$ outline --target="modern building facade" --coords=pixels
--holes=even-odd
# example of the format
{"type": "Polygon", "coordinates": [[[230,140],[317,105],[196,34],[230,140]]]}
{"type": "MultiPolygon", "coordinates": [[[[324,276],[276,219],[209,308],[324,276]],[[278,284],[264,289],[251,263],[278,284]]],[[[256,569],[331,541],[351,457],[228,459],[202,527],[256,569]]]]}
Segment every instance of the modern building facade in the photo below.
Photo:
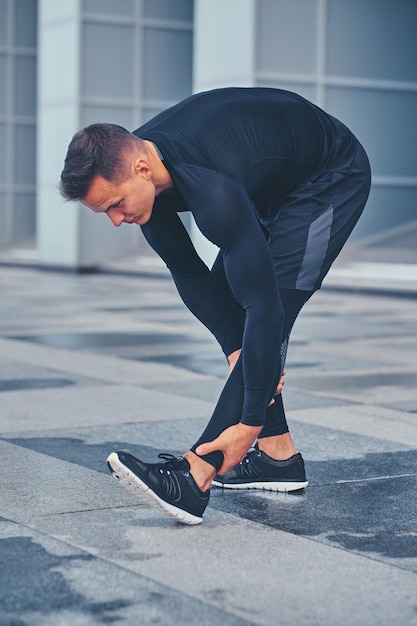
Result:
{"type": "Polygon", "coordinates": [[[34,234],[36,225],[36,114],[37,110],[36,89],[37,47],[37,3],[28,1],[0,0],[0,247],[34,234]]]}
{"type": "MultiPolygon", "coordinates": [[[[139,228],[124,225],[116,231],[107,218],[90,214],[84,207],[63,202],[56,189],[68,142],[77,129],[94,121],[109,121],[134,129],[155,114],[193,92],[229,85],[278,87],[298,92],[347,123],[361,140],[369,154],[373,171],[373,184],[368,207],[353,234],[358,239],[417,218],[417,23],[417,0],[60,0],[0,0],[0,86],[0,200],[0,245],[5,246],[30,236],[35,238],[40,261],[49,265],[78,269],[93,267],[109,259],[128,254],[144,245],[139,228]]],[[[201,251],[204,247],[191,223],[190,228],[201,251]]]]}

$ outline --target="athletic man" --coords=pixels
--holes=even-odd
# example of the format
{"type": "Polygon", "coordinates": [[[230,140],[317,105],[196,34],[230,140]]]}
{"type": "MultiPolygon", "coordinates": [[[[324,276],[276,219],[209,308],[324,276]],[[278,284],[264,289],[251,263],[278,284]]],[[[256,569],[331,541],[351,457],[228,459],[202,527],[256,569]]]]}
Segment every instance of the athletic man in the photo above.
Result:
{"type": "Polygon", "coordinates": [[[168,265],[184,303],[215,336],[229,362],[231,371],[208,425],[198,441],[180,458],[162,454],[160,463],[148,464],[124,452],[114,452],[107,458],[110,469],[122,485],[135,491],[146,491],[161,508],[185,524],[199,524],[209,499],[209,485],[291,491],[307,486],[303,458],[295,448],[288,429],[280,392],[290,330],[302,306],[318,288],[356,223],[366,203],[370,185],[370,170],[367,156],[356,138],[342,123],[296,94],[268,88],[227,88],[195,95],[162,113],[132,133],[112,124],[94,124],[78,132],[70,143],[61,180],[61,191],[67,199],[80,200],[95,213],[106,213],[116,227],[123,222],[139,224],[148,242],[168,265]],[[201,232],[221,249],[211,271],[198,256],[177,213],[190,210],[201,232]]]}

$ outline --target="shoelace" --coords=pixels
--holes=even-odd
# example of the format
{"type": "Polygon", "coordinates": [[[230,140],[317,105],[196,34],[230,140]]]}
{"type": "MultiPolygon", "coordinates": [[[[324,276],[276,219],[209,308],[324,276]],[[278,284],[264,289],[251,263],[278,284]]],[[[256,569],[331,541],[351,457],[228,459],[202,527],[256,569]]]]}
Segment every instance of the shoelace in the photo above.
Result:
{"type": "Polygon", "coordinates": [[[174,470],[183,469],[182,463],[183,461],[183,457],[177,457],[169,453],[161,453],[157,456],[165,461],[157,464],[163,469],[168,470],[174,470]]]}
{"type": "Polygon", "coordinates": [[[257,443],[254,446],[250,447],[245,457],[240,463],[241,466],[244,463],[249,463],[250,461],[250,457],[252,457],[255,453],[257,456],[261,456],[257,443]]]}

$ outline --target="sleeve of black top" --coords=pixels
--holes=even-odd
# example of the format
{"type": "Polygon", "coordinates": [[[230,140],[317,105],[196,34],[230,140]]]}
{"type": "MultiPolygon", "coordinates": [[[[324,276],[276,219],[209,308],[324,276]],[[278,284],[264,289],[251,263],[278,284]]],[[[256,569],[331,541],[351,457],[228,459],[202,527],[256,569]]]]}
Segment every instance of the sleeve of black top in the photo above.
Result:
{"type": "Polygon", "coordinates": [[[216,172],[191,167],[182,172],[183,193],[187,192],[187,203],[192,209],[197,225],[206,237],[221,248],[226,276],[234,297],[245,310],[246,318],[242,346],[242,356],[244,391],[244,400],[241,422],[250,425],[263,425],[266,408],[273,394],[280,372],[280,349],[282,338],[283,312],[270,250],[243,185],[216,172]]]}
{"type": "Polygon", "coordinates": [[[208,268],[198,255],[182,222],[175,210],[167,203],[156,201],[150,221],[141,227],[145,237],[151,246],[165,262],[172,275],[180,296],[188,308],[210,331],[214,335],[221,347],[226,357],[242,346],[242,328],[236,321],[232,309],[229,295],[222,284],[208,268]]]}

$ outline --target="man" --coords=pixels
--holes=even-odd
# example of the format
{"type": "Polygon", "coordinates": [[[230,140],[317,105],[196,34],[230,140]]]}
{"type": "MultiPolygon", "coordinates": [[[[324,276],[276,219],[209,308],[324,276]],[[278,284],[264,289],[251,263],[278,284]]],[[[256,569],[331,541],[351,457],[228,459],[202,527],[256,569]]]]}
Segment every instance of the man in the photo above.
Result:
{"type": "Polygon", "coordinates": [[[80,200],[95,213],[106,213],[116,227],[125,222],[140,225],[148,242],[168,265],[184,304],[213,332],[230,364],[230,373],[208,425],[198,441],[180,458],[162,454],[160,463],[148,464],[124,452],[111,453],[108,459],[109,467],[121,484],[134,491],[146,491],[157,505],[184,524],[199,524],[209,499],[210,485],[288,491],[307,487],[303,457],[297,452],[288,429],[280,393],[290,330],[301,308],[319,286],[356,223],[366,203],[370,186],[370,167],[365,152],[353,134],[337,120],[295,93],[265,88],[227,88],[195,95],[167,110],[131,134],[123,128],[108,124],[94,124],[78,132],[70,143],[61,180],[61,191],[67,199],[80,200]],[[190,210],[201,232],[221,249],[211,271],[199,258],[177,213],[190,210]]]}

